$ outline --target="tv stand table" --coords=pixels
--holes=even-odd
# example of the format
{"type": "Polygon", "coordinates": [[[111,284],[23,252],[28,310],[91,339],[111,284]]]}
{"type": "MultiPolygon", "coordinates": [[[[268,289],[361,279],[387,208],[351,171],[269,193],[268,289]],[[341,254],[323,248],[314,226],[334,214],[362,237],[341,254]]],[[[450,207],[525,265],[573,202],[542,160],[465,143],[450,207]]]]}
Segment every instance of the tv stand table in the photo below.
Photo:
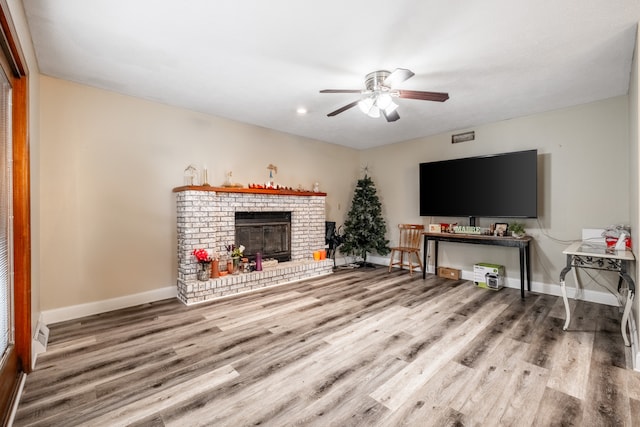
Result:
{"type": "Polygon", "coordinates": [[[448,242],[497,246],[510,247],[519,248],[520,268],[521,299],[525,297],[525,271],[527,282],[527,290],[531,291],[530,252],[530,244],[533,239],[531,236],[525,236],[521,238],[463,234],[443,233],[432,233],[424,232],[424,238],[423,265],[423,279],[426,278],[427,260],[429,245],[429,241],[434,241],[434,267],[437,273],[438,261],[438,242],[448,242]]]}
{"type": "MultiPolygon", "coordinates": [[[[634,261],[635,257],[631,251],[623,250],[608,250],[605,245],[595,245],[579,241],[574,243],[562,252],[566,255],[566,265],[560,274],[560,282],[562,294],[566,315],[566,320],[562,330],[567,330],[570,323],[570,307],[568,301],[566,290],[565,279],[566,274],[573,268],[575,274],[576,268],[582,268],[611,271],[616,272],[619,276],[618,287],[617,292],[621,294],[622,284],[623,280],[627,285],[626,300],[624,307],[621,323],[621,331],[625,346],[630,346],[626,330],[629,319],[630,311],[635,292],[635,283],[628,273],[630,263],[634,261]]],[[[580,285],[576,274],[576,290],[580,285]]]]}

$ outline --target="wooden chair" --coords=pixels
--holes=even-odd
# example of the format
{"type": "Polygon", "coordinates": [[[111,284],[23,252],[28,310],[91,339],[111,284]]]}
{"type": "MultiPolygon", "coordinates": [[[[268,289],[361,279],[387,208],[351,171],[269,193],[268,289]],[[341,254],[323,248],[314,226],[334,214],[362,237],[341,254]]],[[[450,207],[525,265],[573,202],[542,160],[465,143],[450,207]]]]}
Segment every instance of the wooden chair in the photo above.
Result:
{"type": "Polygon", "coordinates": [[[399,245],[395,247],[391,247],[391,252],[389,268],[389,273],[394,265],[398,265],[402,269],[404,265],[409,267],[410,276],[412,275],[414,267],[420,267],[420,270],[423,271],[423,265],[420,257],[420,253],[422,234],[424,231],[424,225],[412,224],[399,224],[400,234],[399,245]],[[400,261],[394,261],[395,253],[399,251],[400,257],[400,261]],[[416,263],[412,262],[411,258],[414,254],[418,262],[416,263]],[[404,261],[405,253],[407,256],[407,262],[404,261]]]}

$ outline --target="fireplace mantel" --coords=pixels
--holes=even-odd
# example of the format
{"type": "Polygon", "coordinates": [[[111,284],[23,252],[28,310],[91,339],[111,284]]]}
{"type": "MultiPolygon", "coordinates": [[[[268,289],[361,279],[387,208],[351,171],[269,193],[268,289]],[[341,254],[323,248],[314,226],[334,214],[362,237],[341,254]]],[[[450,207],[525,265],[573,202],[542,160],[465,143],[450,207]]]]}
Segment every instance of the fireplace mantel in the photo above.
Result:
{"type": "Polygon", "coordinates": [[[256,188],[234,187],[196,186],[181,186],[173,189],[173,192],[194,191],[202,191],[226,193],[238,193],[261,194],[292,196],[325,196],[328,194],[321,192],[315,192],[298,190],[280,189],[264,189],[256,188]]]}

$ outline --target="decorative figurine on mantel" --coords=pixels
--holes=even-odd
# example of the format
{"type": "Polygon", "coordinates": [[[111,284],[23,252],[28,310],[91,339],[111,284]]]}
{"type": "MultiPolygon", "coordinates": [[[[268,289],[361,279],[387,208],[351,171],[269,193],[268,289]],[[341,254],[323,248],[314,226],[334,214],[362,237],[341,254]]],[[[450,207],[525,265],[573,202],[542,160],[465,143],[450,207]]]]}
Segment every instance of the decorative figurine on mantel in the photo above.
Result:
{"type": "Polygon", "coordinates": [[[203,169],[202,178],[202,186],[210,186],[208,182],[208,171],[206,165],[205,165],[203,169]]]}
{"type": "Polygon", "coordinates": [[[242,188],[243,186],[242,184],[238,183],[233,183],[232,180],[232,171],[230,171],[225,174],[225,180],[222,186],[228,188],[242,188]]]}
{"type": "Polygon", "coordinates": [[[199,184],[198,181],[198,169],[192,164],[191,163],[184,171],[184,185],[189,186],[195,186],[199,184]]]}
{"type": "Polygon", "coordinates": [[[232,171],[230,171],[225,174],[225,180],[223,184],[223,187],[232,187],[232,183],[231,179],[232,175],[232,171]]]}
{"type": "Polygon", "coordinates": [[[277,175],[277,166],[273,165],[274,164],[270,164],[267,166],[267,170],[269,170],[269,179],[267,183],[265,184],[265,188],[274,188],[275,186],[273,179],[273,175],[274,171],[277,175]]]}

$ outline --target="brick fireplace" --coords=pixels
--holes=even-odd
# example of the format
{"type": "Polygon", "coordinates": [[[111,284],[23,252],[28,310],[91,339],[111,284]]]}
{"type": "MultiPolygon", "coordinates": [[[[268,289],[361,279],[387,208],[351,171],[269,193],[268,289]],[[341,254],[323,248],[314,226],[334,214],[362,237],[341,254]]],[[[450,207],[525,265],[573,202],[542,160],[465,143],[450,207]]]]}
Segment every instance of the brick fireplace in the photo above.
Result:
{"type": "Polygon", "coordinates": [[[177,280],[178,298],[187,305],[201,302],[216,298],[331,273],[333,265],[331,260],[313,261],[313,252],[325,247],[325,193],[319,193],[276,190],[188,186],[175,189],[177,206],[177,235],[178,275],[177,280]],[[196,276],[197,265],[192,255],[193,249],[204,248],[211,252],[216,251],[226,257],[225,245],[232,244],[240,245],[244,242],[236,242],[236,212],[290,212],[290,262],[278,262],[277,266],[265,268],[262,272],[240,273],[206,281],[197,281],[196,276]]]}

